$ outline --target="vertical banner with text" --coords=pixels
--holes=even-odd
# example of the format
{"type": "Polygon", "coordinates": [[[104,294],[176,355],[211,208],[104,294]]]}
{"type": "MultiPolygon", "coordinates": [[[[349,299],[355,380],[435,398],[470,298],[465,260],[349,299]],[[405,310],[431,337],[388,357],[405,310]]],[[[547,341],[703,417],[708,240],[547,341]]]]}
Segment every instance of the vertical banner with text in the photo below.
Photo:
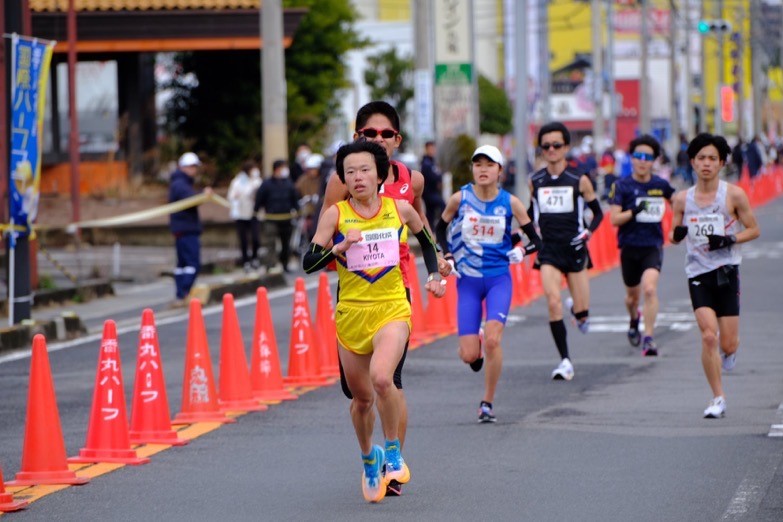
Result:
{"type": "Polygon", "coordinates": [[[455,137],[460,134],[466,134],[474,137],[478,137],[478,112],[477,79],[473,64],[474,45],[472,15],[473,17],[472,0],[436,0],[434,16],[435,30],[435,117],[436,133],[440,139],[455,137]]]}
{"type": "Polygon", "coordinates": [[[31,39],[12,35],[11,100],[11,147],[9,161],[9,215],[11,223],[29,228],[37,217],[41,166],[42,137],[45,101],[50,63],[54,42],[31,39]]]}

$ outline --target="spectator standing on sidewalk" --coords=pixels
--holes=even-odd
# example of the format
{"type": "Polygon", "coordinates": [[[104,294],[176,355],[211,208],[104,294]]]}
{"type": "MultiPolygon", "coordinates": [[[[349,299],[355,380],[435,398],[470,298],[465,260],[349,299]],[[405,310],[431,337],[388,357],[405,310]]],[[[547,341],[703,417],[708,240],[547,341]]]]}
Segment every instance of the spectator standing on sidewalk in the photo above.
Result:
{"type": "Polygon", "coordinates": [[[436,145],[434,141],[427,141],[425,144],[424,154],[421,161],[421,171],[424,178],[424,187],[422,198],[425,204],[425,210],[427,219],[429,223],[436,223],[443,210],[445,207],[445,203],[442,192],[443,188],[442,181],[442,175],[436,161],[436,145]]]}
{"type": "Polygon", "coordinates": [[[230,217],[235,221],[238,237],[242,264],[246,271],[259,266],[257,255],[259,246],[258,224],[254,211],[255,195],[261,184],[260,172],[252,161],[246,161],[243,165],[241,170],[232,180],[228,189],[227,198],[230,203],[230,217]]]}
{"type": "MultiPolygon", "coordinates": [[[[200,269],[200,237],[202,229],[197,205],[171,214],[170,219],[170,229],[175,238],[177,264],[174,273],[176,289],[176,297],[175,306],[184,305],[185,300],[194,284],[200,269]]],[[[186,152],[178,159],[178,168],[171,174],[169,192],[169,202],[173,203],[194,196],[197,192],[194,187],[195,178],[202,163],[196,154],[192,152],[186,152]]],[[[212,194],[212,188],[206,187],[203,193],[212,194]]]]}
{"type": "Polygon", "coordinates": [[[256,194],[254,208],[256,214],[262,209],[265,213],[265,220],[275,226],[277,236],[281,243],[278,253],[278,258],[284,271],[289,272],[288,264],[290,257],[290,243],[292,231],[292,213],[298,210],[298,195],[289,177],[289,168],[286,160],[278,159],[273,162],[273,176],[262,183],[256,194]]]}

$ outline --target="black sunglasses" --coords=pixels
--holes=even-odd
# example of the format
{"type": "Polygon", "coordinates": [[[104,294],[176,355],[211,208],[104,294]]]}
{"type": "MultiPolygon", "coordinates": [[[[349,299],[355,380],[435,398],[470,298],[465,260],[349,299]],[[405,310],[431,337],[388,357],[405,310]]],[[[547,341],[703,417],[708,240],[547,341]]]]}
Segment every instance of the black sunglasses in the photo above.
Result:
{"type": "Polygon", "coordinates": [[[541,144],[541,149],[544,150],[548,150],[551,148],[558,150],[565,146],[565,144],[563,143],[544,143],[546,144],[541,144]]]}
{"type": "Polygon", "coordinates": [[[358,131],[358,134],[370,139],[376,138],[379,134],[384,139],[390,139],[396,137],[399,133],[393,129],[388,128],[384,129],[380,129],[367,127],[358,131]]]}

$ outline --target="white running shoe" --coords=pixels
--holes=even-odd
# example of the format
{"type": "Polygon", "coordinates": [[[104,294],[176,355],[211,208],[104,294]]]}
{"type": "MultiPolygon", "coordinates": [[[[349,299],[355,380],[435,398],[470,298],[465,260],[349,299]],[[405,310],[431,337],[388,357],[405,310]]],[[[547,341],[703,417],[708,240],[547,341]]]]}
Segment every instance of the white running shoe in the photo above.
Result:
{"type": "Polygon", "coordinates": [[[735,368],[736,362],[736,352],[728,356],[726,353],[721,353],[722,361],[722,369],[727,372],[731,371],[735,368]]]}
{"type": "Polygon", "coordinates": [[[564,358],[561,362],[556,369],[553,370],[552,375],[552,380],[564,380],[569,381],[573,379],[574,375],[574,369],[572,364],[568,358],[564,358]]]}
{"type": "Polygon", "coordinates": [[[724,416],[726,408],[726,402],[723,396],[719,396],[712,399],[708,406],[704,411],[704,418],[720,418],[724,416]]]}

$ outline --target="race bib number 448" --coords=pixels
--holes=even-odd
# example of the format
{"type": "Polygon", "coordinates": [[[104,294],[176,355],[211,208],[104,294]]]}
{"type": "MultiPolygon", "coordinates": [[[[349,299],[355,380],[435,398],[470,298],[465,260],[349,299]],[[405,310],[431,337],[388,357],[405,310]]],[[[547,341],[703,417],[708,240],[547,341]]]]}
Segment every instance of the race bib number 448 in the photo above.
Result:
{"type": "Polygon", "coordinates": [[[721,235],[725,234],[724,219],[723,215],[717,214],[704,214],[706,215],[692,216],[688,218],[688,238],[696,245],[703,245],[708,244],[708,235],[721,235]]]}
{"type": "Polygon", "coordinates": [[[348,270],[353,271],[387,267],[399,264],[399,241],[397,231],[391,227],[383,229],[375,229],[362,231],[362,240],[352,245],[346,252],[346,263],[348,270]]]}
{"type": "Polygon", "coordinates": [[[573,187],[543,187],[538,189],[537,199],[541,213],[568,213],[574,211],[573,187]]]}
{"type": "Polygon", "coordinates": [[[644,201],[646,202],[646,209],[636,216],[636,221],[642,223],[657,223],[661,222],[665,211],[665,200],[661,197],[637,197],[635,203],[637,205],[644,201]]]}

